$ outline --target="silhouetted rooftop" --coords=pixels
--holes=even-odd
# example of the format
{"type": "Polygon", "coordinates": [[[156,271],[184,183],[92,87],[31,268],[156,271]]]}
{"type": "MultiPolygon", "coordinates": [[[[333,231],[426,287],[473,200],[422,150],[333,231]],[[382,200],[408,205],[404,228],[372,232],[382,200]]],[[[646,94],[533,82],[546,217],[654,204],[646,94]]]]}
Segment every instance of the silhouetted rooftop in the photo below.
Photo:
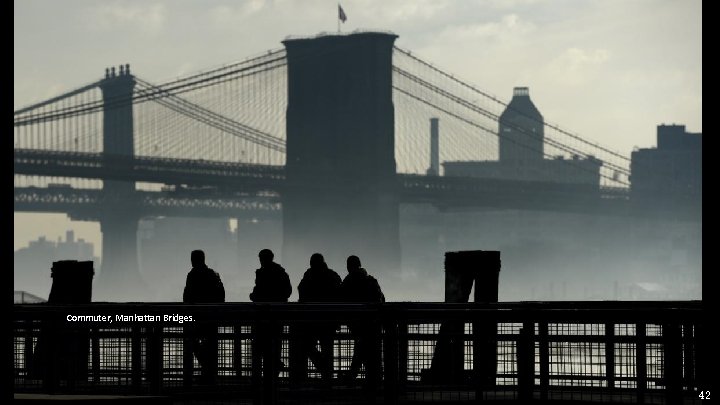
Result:
{"type": "Polygon", "coordinates": [[[541,114],[530,99],[528,87],[515,87],[513,93],[513,98],[501,115],[499,120],[510,118],[510,116],[524,115],[534,119],[543,120],[543,118],[541,114]]]}
{"type": "Polygon", "coordinates": [[[391,35],[398,36],[393,32],[388,30],[386,31],[371,30],[357,29],[350,32],[330,32],[324,31],[319,33],[315,35],[287,35],[282,42],[293,40],[314,39],[328,37],[344,37],[358,35],[370,35],[374,34],[381,35],[391,35]]]}

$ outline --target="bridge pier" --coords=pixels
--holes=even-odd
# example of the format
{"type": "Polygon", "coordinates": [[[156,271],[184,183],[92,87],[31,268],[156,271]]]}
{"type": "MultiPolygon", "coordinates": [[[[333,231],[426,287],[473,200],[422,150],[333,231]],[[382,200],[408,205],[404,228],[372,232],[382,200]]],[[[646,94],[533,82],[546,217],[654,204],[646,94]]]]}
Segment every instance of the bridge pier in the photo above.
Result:
{"type": "Polygon", "coordinates": [[[283,261],[287,268],[307,268],[311,253],[321,252],[330,266],[342,271],[348,255],[357,254],[370,272],[392,272],[400,269],[399,211],[394,150],[394,109],[392,101],[392,50],[396,35],[381,33],[358,33],[347,35],[329,35],[306,39],[294,39],[283,41],[287,51],[288,67],[288,85],[286,186],[283,191],[283,261]]]}
{"type": "MultiPolygon", "coordinates": [[[[98,300],[126,301],[131,300],[142,301],[148,299],[146,289],[140,276],[137,243],[137,236],[139,213],[134,211],[135,183],[131,181],[113,181],[105,180],[102,185],[106,204],[100,218],[102,237],[102,262],[100,274],[98,278],[98,300]]],[[[114,67],[106,70],[106,74],[99,86],[103,95],[103,157],[109,161],[114,157],[134,157],[133,111],[132,96],[136,81],[130,73],[130,65],[120,65],[117,74],[114,67]]]]}
{"type": "Polygon", "coordinates": [[[139,271],[139,266],[137,242],[138,217],[121,213],[116,215],[108,214],[104,215],[100,220],[102,236],[102,258],[99,275],[97,279],[97,301],[138,301],[147,300],[147,287],[143,281],[139,271]]]}

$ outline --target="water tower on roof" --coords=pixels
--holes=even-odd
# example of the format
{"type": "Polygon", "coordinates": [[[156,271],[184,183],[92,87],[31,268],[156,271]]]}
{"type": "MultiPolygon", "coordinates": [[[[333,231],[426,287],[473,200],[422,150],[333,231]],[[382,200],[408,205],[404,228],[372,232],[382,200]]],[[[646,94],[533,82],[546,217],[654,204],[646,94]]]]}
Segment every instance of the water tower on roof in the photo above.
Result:
{"type": "Polygon", "coordinates": [[[530,99],[528,87],[514,87],[513,98],[501,115],[499,121],[499,161],[509,163],[517,163],[523,161],[535,161],[542,160],[544,156],[544,124],[543,117],[530,99]]]}

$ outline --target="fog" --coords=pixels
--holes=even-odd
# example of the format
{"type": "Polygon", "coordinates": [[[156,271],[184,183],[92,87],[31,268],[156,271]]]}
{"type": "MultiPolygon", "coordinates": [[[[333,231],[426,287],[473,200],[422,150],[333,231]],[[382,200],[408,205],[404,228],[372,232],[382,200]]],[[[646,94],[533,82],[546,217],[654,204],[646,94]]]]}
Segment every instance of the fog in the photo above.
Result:
{"type": "MultiPolygon", "coordinates": [[[[378,279],[388,301],[444,301],[444,252],[461,250],[497,250],[501,252],[502,265],[499,282],[499,301],[566,300],[671,300],[702,299],[702,223],[677,220],[561,213],[540,211],[488,210],[440,211],[433,206],[402,204],[400,210],[401,270],[389,270],[372,257],[360,257],[368,271],[378,279]]],[[[266,220],[238,219],[236,229],[230,228],[228,219],[175,218],[141,221],[138,233],[140,272],[145,286],[128,285],[116,280],[107,288],[102,288],[102,263],[95,257],[94,301],[181,301],[185,278],[190,268],[190,250],[205,249],[208,266],[219,272],[225,285],[227,301],[238,302],[246,301],[254,283],[254,270],[259,267],[257,252],[264,247],[276,252],[276,261],[286,268],[294,288],[290,301],[297,301],[296,287],[309,263],[284,263],[282,255],[282,218],[266,220]]],[[[69,259],[93,259],[91,254],[76,256],[70,251],[46,247],[43,251],[34,250],[31,255],[15,252],[15,288],[46,298],[51,286],[50,269],[52,260],[69,259]]],[[[357,251],[318,250],[325,255],[329,265],[343,278],[347,273],[343,258],[357,251]]],[[[100,256],[96,245],[94,255],[100,256]]]]}
{"type": "Polygon", "coordinates": [[[534,211],[435,212],[429,207],[407,207],[402,218],[404,247],[403,262],[405,269],[402,287],[392,290],[397,299],[413,300],[413,296],[426,296],[428,300],[443,300],[443,255],[445,251],[468,250],[497,250],[501,252],[502,265],[499,283],[499,300],[504,301],[547,300],[586,300],[701,299],[701,223],[680,221],[534,211]]]}

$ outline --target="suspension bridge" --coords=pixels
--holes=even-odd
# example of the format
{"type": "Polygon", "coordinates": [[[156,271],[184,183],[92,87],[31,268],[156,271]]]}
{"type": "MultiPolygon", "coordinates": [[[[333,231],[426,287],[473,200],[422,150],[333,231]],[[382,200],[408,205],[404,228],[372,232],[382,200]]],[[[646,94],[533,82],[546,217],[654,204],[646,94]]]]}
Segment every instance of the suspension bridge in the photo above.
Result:
{"type": "Polygon", "coordinates": [[[283,48],[268,51],[244,60],[161,83],[149,83],[125,65],[107,69],[103,78],[47,100],[14,111],[15,211],[67,213],[71,218],[100,221],[103,238],[103,276],[107,281],[138,278],[137,263],[127,263],[126,257],[137,257],[136,236],[138,219],[151,216],[282,217],[284,229],[283,259],[303,258],[325,246],[356,247],[359,255],[373,256],[387,268],[399,268],[398,205],[406,203],[429,203],[441,208],[463,207],[548,210],[608,215],[631,215],[644,211],[632,204],[628,186],[630,159],[621,153],[533,116],[503,121],[503,112],[512,111],[514,106],[393,44],[396,36],[390,33],[358,32],[349,34],[285,39],[283,48]],[[554,160],[567,169],[551,179],[489,178],[443,175],[431,162],[497,162],[501,157],[502,144],[544,160],[554,160]],[[593,159],[596,184],[574,181],[593,159]],[[433,117],[443,124],[441,134],[433,142],[428,125],[433,117]]]}

